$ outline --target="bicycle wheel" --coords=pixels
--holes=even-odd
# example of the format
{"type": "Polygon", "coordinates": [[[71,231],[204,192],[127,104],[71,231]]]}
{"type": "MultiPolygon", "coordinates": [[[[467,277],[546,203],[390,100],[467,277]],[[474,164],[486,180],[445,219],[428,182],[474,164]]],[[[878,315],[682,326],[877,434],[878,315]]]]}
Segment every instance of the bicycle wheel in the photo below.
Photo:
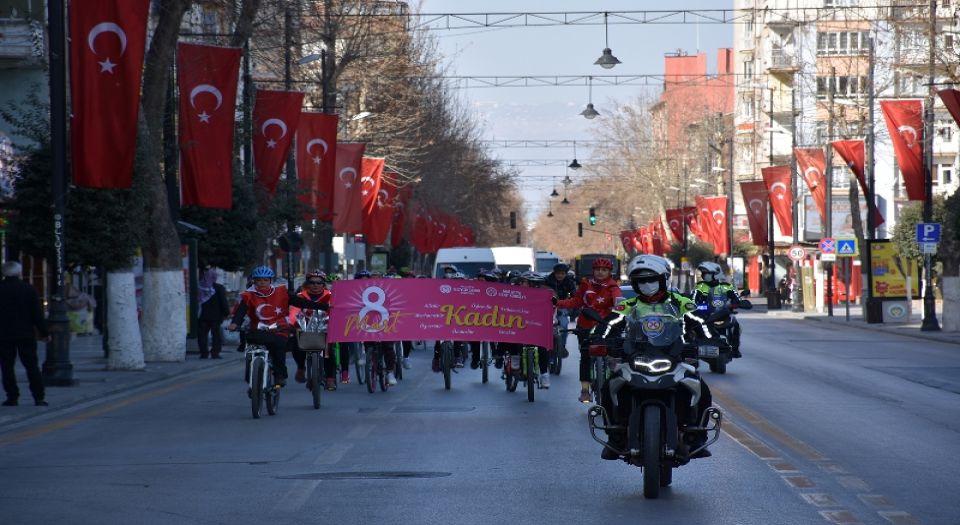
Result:
{"type": "Polygon", "coordinates": [[[526,347],[524,351],[526,359],[527,391],[527,397],[529,402],[534,402],[535,396],[535,391],[537,382],[537,375],[536,365],[534,357],[534,353],[537,350],[533,347],[526,347]]]}
{"type": "Polygon", "coordinates": [[[550,368],[550,373],[554,375],[560,375],[562,367],[562,353],[565,343],[563,336],[559,333],[555,335],[554,340],[553,359],[550,368]]]}
{"type": "Polygon", "coordinates": [[[398,381],[403,379],[403,352],[402,343],[398,342],[393,343],[394,347],[395,356],[396,356],[394,370],[396,378],[398,381]]]}
{"type": "Polygon", "coordinates": [[[443,375],[445,390],[451,390],[451,370],[453,366],[453,362],[454,358],[453,353],[453,342],[447,341],[442,343],[441,348],[441,366],[443,375]]]}
{"type": "Polygon", "coordinates": [[[489,342],[481,342],[480,354],[480,361],[482,381],[483,385],[487,383],[489,378],[489,342]]]}
{"type": "Polygon", "coordinates": [[[605,368],[602,357],[593,357],[592,377],[591,388],[595,404],[600,404],[601,398],[601,393],[605,379],[605,368]]]}
{"type": "Polygon", "coordinates": [[[275,385],[273,385],[266,390],[266,406],[268,414],[272,416],[277,414],[279,405],[280,393],[281,389],[275,385]]]}
{"type": "Polygon", "coordinates": [[[308,383],[311,390],[314,409],[319,409],[321,405],[321,394],[323,387],[321,378],[323,378],[323,360],[322,353],[318,352],[310,352],[307,357],[309,361],[307,371],[310,377],[308,383]]]}
{"type": "Polygon", "coordinates": [[[381,392],[385,392],[387,389],[387,383],[386,378],[387,370],[385,364],[385,356],[382,350],[378,349],[376,352],[377,367],[378,371],[378,380],[381,392]]]}
{"type": "Polygon", "coordinates": [[[374,393],[376,388],[375,383],[376,366],[372,358],[372,351],[367,350],[365,358],[364,375],[368,393],[374,393]]]}
{"type": "Polygon", "coordinates": [[[250,392],[252,415],[255,419],[261,416],[263,393],[263,381],[265,362],[260,358],[254,358],[251,368],[251,379],[252,377],[250,392]]]}

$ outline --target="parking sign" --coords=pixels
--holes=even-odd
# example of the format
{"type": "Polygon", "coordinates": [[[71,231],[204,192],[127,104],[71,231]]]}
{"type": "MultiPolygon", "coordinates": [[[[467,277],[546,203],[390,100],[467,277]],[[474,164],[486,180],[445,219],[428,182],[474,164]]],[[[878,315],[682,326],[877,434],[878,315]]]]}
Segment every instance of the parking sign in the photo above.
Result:
{"type": "Polygon", "coordinates": [[[937,223],[918,223],[916,226],[916,241],[921,244],[928,243],[940,243],[941,224],[937,223]]]}

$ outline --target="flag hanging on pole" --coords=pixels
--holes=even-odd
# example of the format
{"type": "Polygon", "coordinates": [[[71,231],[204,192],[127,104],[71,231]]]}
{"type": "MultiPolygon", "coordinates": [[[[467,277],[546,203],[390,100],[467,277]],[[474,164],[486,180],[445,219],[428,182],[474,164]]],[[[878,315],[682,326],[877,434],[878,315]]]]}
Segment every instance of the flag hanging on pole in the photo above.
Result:
{"type": "Polygon", "coordinates": [[[382,245],[386,243],[387,235],[393,221],[394,207],[397,195],[397,190],[392,180],[396,180],[396,175],[385,171],[380,178],[380,187],[375,197],[372,212],[364,215],[363,232],[369,245],[382,245]]]}
{"type": "Polygon", "coordinates": [[[362,200],[360,191],[361,181],[361,173],[365,143],[341,143],[337,145],[334,191],[333,224],[334,231],[338,233],[358,233],[362,227],[362,200]]]}
{"type": "MultiPolygon", "coordinates": [[[[774,166],[761,169],[763,179],[769,195],[769,201],[782,236],[792,236],[793,232],[792,225],[792,206],[793,196],[790,166],[774,166]]],[[[767,226],[772,229],[772,224],[767,226]]]]}
{"type": "Polygon", "coordinates": [[[822,148],[794,148],[794,152],[797,162],[798,170],[808,187],[820,214],[821,223],[826,222],[826,206],[827,188],[825,176],[826,164],[825,155],[822,148]]]}
{"type": "Polygon", "coordinates": [[[923,124],[923,103],[919,100],[881,100],[880,104],[894,148],[895,156],[897,160],[909,200],[925,200],[925,168],[923,158],[924,129],[923,124]]]}
{"type": "MultiPolygon", "coordinates": [[[[872,197],[866,182],[864,173],[865,167],[865,146],[863,140],[841,140],[830,143],[834,149],[845,162],[854,174],[865,197],[869,201],[872,197]]],[[[879,226],[886,221],[876,206],[876,202],[874,199],[874,226],[879,226]]]]}
{"type": "Polygon", "coordinates": [[[945,89],[937,92],[942,101],[957,124],[960,125],[960,90],[954,89],[945,89]]]}
{"type": "Polygon", "coordinates": [[[240,48],[231,48],[181,43],[177,47],[178,85],[180,94],[179,105],[179,143],[181,155],[181,185],[182,205],[206,208],[230,209],[232,205],[233,144],[236,100],[241,53],[240,48]]]}
{"type": "Polygon", "coordinates": [[[765,184],[763,181],[740,182],[743,199],[746,208],[751,235],[752,243],[757,246],[766,246],[768,242],[767,220],[769,201],[769,194],[765,184]]]}
{"type": "Polygon", "coordinates": [[[257,90],[253,115],[254,121],[253,152],[258,181],[271,195],[275,192],[281,174],[281,170],[288,157],[294,135],[298,127],[304,94],[299,92],[257,90]]]}
{"type": "Polygon", "coordinates": [[[302,111],[297,130],[296,160],[301,202],[314,210],[304,219],[332,220],[333,200],[333,189],[335,173],[338,115],[302,111]]]}
{"type": "Polygon", "coordinates": [[[69,6],[70,34],[69,47],[70,59],[71,117],[70,125],[73,183],[81,187],[126,189],[131,188],[137,138],[141,85],[150,1],[146,0],[72,0],[69,6]]]}

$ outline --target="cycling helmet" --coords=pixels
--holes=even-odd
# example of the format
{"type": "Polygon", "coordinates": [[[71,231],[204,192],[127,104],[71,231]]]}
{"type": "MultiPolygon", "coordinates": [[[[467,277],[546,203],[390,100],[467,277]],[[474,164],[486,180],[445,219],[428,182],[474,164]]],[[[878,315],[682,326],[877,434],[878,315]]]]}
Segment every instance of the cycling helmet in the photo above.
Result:
{"type": "Polygon", "coordinates": [[[451,279],[466,279],[466,277],[462,272],[456,271],[457,272],[447,273],[445,276],[446,278],[451,279]]]}
{"type": "Polygon", "coordinates": [[[667,286],[671,273],[669,261],[659,256],[646,254],[642,254],[634,257],[629,263],[627,269],[632,288],[642,298],[654,298],[667,291],[667,286]]]}
{"type": "Polygon", "coordinates": [[[369,272],[365,270],[360,270],[354,274],[354,279],[361,279],[370,278],[371,276],[370,272],[369,272]]]}
{"type": "Polygon", "coordinates": [[[520,277],[521,281],[525,282],[532,286],[541,286],[544,282],[544,277],[538,273],[532,271],[528,271],[523,273],[520,277]]]}
{"type": "Polygon", "coordinates": [[[701,279],[706,282],[715,282],[722,274],[722,269],[718,263],[706,261],[698,265],[697,269],[701,274],[701,279]]]}
{"type": "Polygon", "coordinates": [[[510,270],[505,274],[504,278],[504,282],[511,284],[517,284],[521,276],[520,272],[514,270],[510,270]]]}
{"type": "Polygon", "coordinates": [[[327,281],[327,277],[326,273],[321,270],[317,269],[310,272],[306,274],[305,279],[308,280],[312,278],[316,279],[318,278],[324,281],[327,281]]]}
{"type": "Polygon", "coordinates": [[[259,266],[253,269],[251,274],[251,278],[254,279],[267,278],[272,279],[275,277],[275,273],[270,267],[266,266],[259,266]]]}
{"type": "Polygon", "coordinates": [[[569,265],[568,265],[564,263],[559,263],[555,265],[554,264],[552,271],[555,272],[559,272],[561,271],[565,273],[569,271],[569,265]]]}
{"type": "Polygon", "coordinates": [[[592,263],[592,269],[602,269],[613,270],[613,262],[606,258],[597,258],[592,263]]]}
{"type": "Polygon", "coordinates": [[[478,280],[481,280],[489,282],[499,282],[500,280],[499,276],[495,273],[491,271],[480,271],[477,276],[478,280]]]}

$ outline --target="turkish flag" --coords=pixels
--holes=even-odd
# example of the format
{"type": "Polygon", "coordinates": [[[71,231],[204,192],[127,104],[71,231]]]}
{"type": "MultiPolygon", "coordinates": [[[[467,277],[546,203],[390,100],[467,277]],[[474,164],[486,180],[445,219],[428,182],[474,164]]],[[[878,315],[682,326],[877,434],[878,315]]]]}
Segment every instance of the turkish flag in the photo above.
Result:
{"type": "Polygon", "coordinates": [[[294,134],[298,128],[304,94],[299,92],[257,90],[253,115],[254,121],[253,152],[258,181],[271,195],[275,192],[280,176],[282,168],[288,157],[294,134]]]}
{"type": "Polygon", "coordinates": [[[945,89],[937,92],[942,101],[957,124],[960,125],[960,92],[956,89],[945,89]]]}
{"type": "MultiPolygon", "coordinates": [[[[865,167],[865,146],[863,140],[843,140],[841,141],[833,141],[831,144],[834,149],[852,171],[857,179],[860,187],[867,200],[870,201],[872,197],[867,186],[864,173],[865,167]]],[[[886,221],[874,204],[874,225],[878,226],[886,221]]]]}
{"type": "Polygon", "coordinates": [[[667,209],[666,212],[667,223],[671,233],[675,241],[682,244],[683,234],[684,229],[683,225],[684,215],[683,209],[679,208],[674,209],[667,209]]]}
{"type": "Polygon", "coordinates": [[[78,186],[96,188],[131,188],[137,136],[137,127],[149,5],[149,0],[72,0],[69,9],[70,30],[71,144],[73,183],[78,186]]]}
{"type": "Polygon", "coordinates": [[[333,189],[335,173],[338,115],[302,111],[297,130],[297,144],[296,148],[297,172],[300,189],[299,200],[304,204],[314,211],[303,216],[307,220],[316,219],[326,221],[332,220],[333,200],[333,189]]]}
{"type": "Polygon", "coordinates": [[[729,236],[727,230],[727,209],[728,199],[724,196],[717,196],[715,197],[697,197],[698,203],[698,207],[700,211],[699,220],[706,237],[705,241],[713,245],[714,253],[718,255],[726,253],[729,236]]]}
{"type": "Polygon", "coordinates": [[[907,194],[909,200],[924,200],[925,194],[925,168],[923,160],[923,103],[919,100],[882,100],[880,104],[894,148],[895,154],[903,179],[907,194]]]}
{"type": "Polygon", "coordinates": [[[626,253],[631,253],[635,252],[634,247],[634,230],[622,230],[620,233],[620,238],[624,249],[626,253]]]}
{"type": "Polygon", "coordinates": [[[241,52],[240,48],[230,48],[181,43],[177,47],[178,85],[181,95],[179,101],[179,144],[181,155],[181,185],[182,205],[206,208],[231,209],[232,203],[233,144],[236,100],[241,52]]]}
{"type": "Polygon", "coordinates": [[[782,235],[787,236],[792,236],[792,201],[793,197],[790,166],[774,166],[761,169],[764,182],[767,188],[771,205],[782,235]]]}
{"type": "Polygon", "coordinates": [[[666,232],[663,225],[662,219],[659,215],[656,219],[652,220],[648,226],[648,228],[651,232],[653,247],[653,253],[657,255],[664,255],[666,251],[665,247],[666,243],[666,232]]]}
{"type": "Polygon", "coordinates": [[[821,223],[825,222],[826,218],[826,202],[827,192],[825,175],[826,163],[824,151],[820,148],[795,148],[794,151],[798,165],[798,169],[809,189],[820,214],[821,223]]]}
{"type": "Polygon", "coordinates": [[[635,241],[637,243],[638,251],[647,254],[652,254],[652,239],[649,230],[646,226],[636,228],[634,235],[635,241]]]}
{"type": "Polygon", "coordinates": [[[386,244],[387,234],[393,221],[394,211],[394,206],[397,196],[397,189],[395,185],[390,179],[396,179],[396,174],[384,173],[380,182],[380,187],[375,198],[372,212],[364,216],[363,231],[369,245],[382,245],[386,244]]]}
{"type": "Polygon", "coordinates": [[[769,194],[764,181],[750,181],[740,183],[743,200],[745,204],[753,244],[757,246],[766,246],[768,242],[767,217],[768,216],[769,194]]]}
{"type": "Polygon", "coordinates": [[[429,210],[419,201],[415,201],[412,208],[414,220],[411,242],[416,250],[421,253],[429,253],[429,239],[432,232],[432,219],[429,215],[429,210]]]}
{"type": "Polygon", "coordinates": [[[335,232],[342,233],[359,233],[362,228],[362,206],[363,202],[360,190],[361,184],[361,174],[365,144],[361,143],[337,143],[333,203],[333,227],[335,232]]]}
{"type": "Polygon", "coordinates": [[[381,184],[382,173],[385,165],[385,158],[373,158],[363,157],[361,167],[361,205],[364,216],[373,212],[376,204],[376,200],[381,184]]]}
{"type": "Polygon", "coordinates": [[[406,229],[408,222],[410,204],[413,192],[411,186],[407,185],[400,189],[394,202],[394,209],[391,227],[391,246],[395,247],[399,246],[406,233],[406,229]]]}
{"type": "Polygon", "coordinates": [[[688,231],[698,238],[703,239],[705,234],[701,227],[698,219],[699,217],[698,207],[694,206],[683,208],[683,217],[686,222],[688,231]]]}

